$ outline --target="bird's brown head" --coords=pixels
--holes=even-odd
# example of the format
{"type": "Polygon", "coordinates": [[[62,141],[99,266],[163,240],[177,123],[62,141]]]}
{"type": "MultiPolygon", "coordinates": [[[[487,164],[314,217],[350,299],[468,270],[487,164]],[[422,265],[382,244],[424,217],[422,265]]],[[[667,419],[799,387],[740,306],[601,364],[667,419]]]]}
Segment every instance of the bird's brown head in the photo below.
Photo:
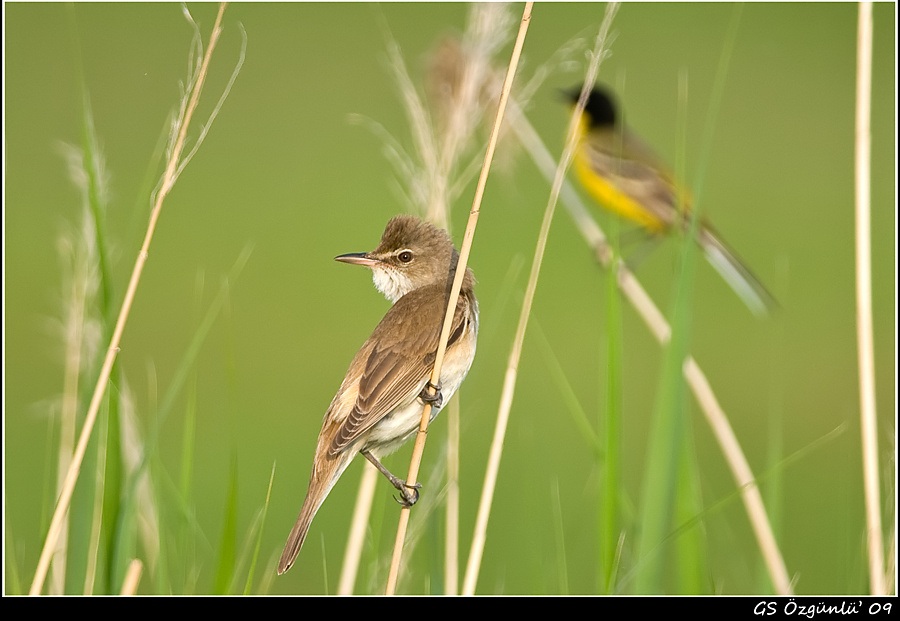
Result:
{"type": "MultiPolygon", "coordinates": [[[[371,252],[343,254],[334,258],[338,261],[366,266],[372,269],[374,283],[377,289],[391,301],[395,302],[411,291],[426,285],[447,281],[458,255],[447,232],[419,218],[409,215],[399,215],[391,219],[387,224],[378,247],[371,252]]],[[[474,281],[469,269],[463,287],[471,287],[474,281]]]]}

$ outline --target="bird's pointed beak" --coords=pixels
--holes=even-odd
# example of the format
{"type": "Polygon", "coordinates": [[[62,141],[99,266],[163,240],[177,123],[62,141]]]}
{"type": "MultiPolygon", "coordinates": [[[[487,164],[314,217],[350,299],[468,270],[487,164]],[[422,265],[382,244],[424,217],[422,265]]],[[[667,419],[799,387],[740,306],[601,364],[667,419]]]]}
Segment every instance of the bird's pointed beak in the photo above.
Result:
{"type": "Polygon", "coordinates": [[[365,266],[370,268],[374,267],[380,263],[377,259],[371,258],[368,253],[347,253],[335,257],[336,261],[352,264],[365,266]]]}

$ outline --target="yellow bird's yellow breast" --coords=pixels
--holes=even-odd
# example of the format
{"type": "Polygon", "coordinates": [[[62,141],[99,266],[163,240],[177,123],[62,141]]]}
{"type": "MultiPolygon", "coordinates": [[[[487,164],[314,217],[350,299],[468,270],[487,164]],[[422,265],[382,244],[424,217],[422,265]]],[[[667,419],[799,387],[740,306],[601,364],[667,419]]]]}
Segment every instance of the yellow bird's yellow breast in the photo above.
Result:
{"type": "Polygon", "coordinates": [[[583,149],[578,149],[573,163],[577,177],[587,192],[602,206],[622,217],[638,224],[654,233],[663,231],[666,227],[665,223],[651,212],[639,202],[621,190],[612,181],[594,171],[590,159],[585,153],[583,149]]]}

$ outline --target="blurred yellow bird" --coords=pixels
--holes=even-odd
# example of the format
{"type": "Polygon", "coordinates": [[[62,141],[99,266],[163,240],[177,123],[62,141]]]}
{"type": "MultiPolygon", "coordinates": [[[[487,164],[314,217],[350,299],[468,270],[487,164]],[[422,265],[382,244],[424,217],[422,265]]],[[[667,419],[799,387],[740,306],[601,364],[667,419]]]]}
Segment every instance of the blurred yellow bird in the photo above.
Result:
{"type": "MultiPolygon", "coordinates": [[[[612,98],[603,88],[595,87],[590,93],[578,126],[579,141],[573,164],[576,175],[585,189],[600,205],[626,219],[636,223],[652,234],[664,234],[680,228],[687,231],[690,223],[690,198],[684,188],[679,187],[653,150],[621,122],[612,98]]],[[[754,313],[764,315],[777,306],[775,299],[706,221],[701,219],[697,228],[697,241],[711,264],[754,313]]],[[[581,91],[580,87],[564,93],[572,106],[577,102],[581,91]]]]}

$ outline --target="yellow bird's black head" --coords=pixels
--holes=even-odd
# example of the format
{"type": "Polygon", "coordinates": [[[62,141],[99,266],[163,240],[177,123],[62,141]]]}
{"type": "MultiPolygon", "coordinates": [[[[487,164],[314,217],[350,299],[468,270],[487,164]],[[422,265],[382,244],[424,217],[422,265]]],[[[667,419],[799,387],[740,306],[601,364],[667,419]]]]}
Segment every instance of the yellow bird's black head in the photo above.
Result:
{"type": "MultiPolygon", "coordinates": [[[[616,107],[611,95],[604,89],[600,87],[594,87],[591,91],[585,106],[585,113],[588,118],[590,128],[609,128],[614,126],[617,122],[617,114],[616,107]]],[[[574,106],[577,102],[581,92],[581,86],[563,92],[565,97],[574,106]]]]}

